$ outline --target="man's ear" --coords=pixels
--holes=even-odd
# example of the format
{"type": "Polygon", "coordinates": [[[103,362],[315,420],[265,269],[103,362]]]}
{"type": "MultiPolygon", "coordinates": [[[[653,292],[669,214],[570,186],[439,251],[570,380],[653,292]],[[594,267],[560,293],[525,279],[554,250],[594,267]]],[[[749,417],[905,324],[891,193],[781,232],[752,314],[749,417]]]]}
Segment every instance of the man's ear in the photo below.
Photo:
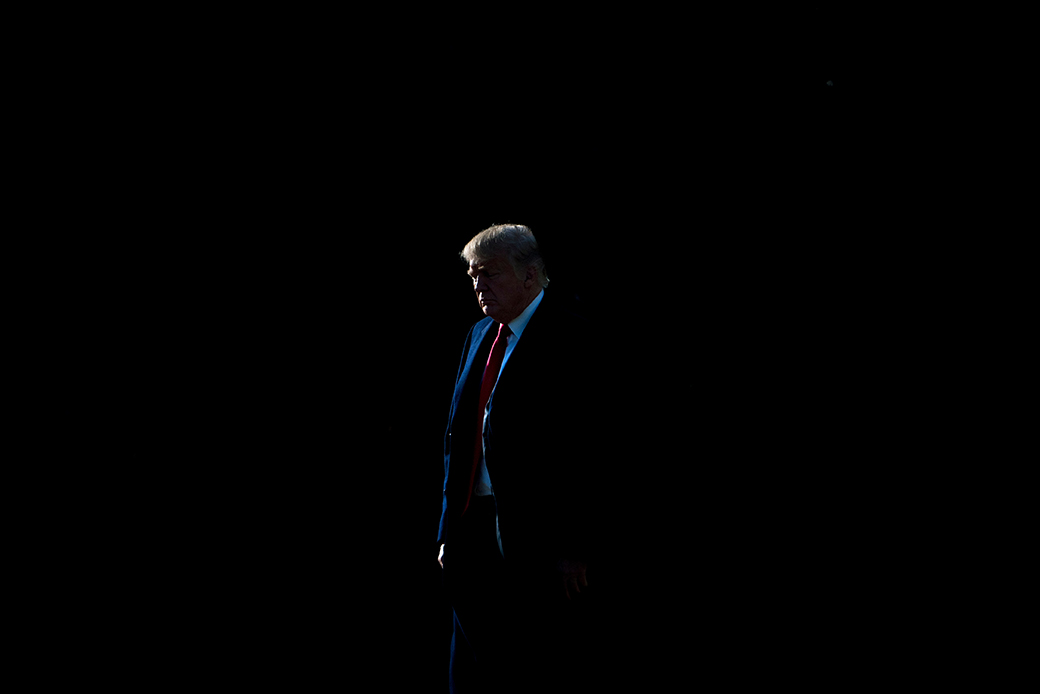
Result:
{"type": "Polygon", "coordinates": [[[524,283],[524,288],[530,288],[533,283],[537,281],[537,268],[533,265],[529,265],[526,270],[526,273],[524,283]]]}

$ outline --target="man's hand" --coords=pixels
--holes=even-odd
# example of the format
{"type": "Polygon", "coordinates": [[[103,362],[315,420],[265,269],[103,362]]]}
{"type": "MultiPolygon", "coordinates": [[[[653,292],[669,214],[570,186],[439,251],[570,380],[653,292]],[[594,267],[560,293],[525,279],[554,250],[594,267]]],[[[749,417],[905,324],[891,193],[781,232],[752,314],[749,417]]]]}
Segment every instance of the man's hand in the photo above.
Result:
{"type": "Polygon", "coordinates": [[[441,544],[439,554],[437,560],[442,569],[444,568],[445,544],[441,544]]]}
{"type": "Polygon", "coordinates": [[[557,565],[557,569],[561,576],[563,583],[565,593],[568,600],[572,599],[572,593],[576,595],[580,593],[582,588],[588,586],[586,575],[587,566],[585,562],[573,560],[561,559],[557,565]]]}

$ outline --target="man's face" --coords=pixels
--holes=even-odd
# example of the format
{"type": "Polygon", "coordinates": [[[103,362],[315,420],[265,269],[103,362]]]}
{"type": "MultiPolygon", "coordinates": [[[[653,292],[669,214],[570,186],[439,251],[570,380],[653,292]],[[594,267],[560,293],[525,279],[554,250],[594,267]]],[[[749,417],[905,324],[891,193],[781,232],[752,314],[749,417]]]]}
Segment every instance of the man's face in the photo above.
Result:
{"type": "Polygon", "coordinates": [[[501,323],[507,323],[517,317],[526,307],[530,300],[528,287],[534,279],[526,281],[519,279],[508,261],[502,258],[496,258],[481,264],[471,264],[468,273],[472,280],[477,299],[484,314],[501,323]]]}

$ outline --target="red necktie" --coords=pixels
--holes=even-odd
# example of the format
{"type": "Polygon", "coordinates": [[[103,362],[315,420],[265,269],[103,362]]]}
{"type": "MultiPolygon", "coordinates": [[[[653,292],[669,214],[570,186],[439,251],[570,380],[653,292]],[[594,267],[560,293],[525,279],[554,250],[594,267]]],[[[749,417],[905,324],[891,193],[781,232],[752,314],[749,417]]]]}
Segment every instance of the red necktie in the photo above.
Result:
{"type": "Polygon", "coordinates": [[[483,375],[479,400],[479,419],[474,452],[474,459],[471,471],[466,501],[462,513],[464,514],[472,497],[476,474],[483,457],[483,441],[484,415],[487,404],[496,383],[505,353],[508,338],[512,333],[507,324],[500,324],[499,330],[491,350],[483,375]]]}

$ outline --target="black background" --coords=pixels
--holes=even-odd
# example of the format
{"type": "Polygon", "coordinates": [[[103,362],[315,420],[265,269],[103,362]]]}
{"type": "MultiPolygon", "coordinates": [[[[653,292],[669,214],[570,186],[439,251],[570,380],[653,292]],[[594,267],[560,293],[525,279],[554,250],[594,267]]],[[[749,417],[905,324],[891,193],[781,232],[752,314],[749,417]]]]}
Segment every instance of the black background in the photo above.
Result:
{"type": "Polygon", "coordinates": [[[321,32],[319,17],[258,32],[236,19],[215,34],[212,51],[187,51],[160,70],[144,156],[162,162],[163,177],[133,187],[132,203],[153,230],[138,250],[141,288],[127,303],[156,326],[143,345],[151,390],[160,406],[134,413],[135,445],[160,460],[135,529],[159,559],[150,587],[177,677],[214,664],[228,681],[361,683],[379,678],[405,691],[439,691],[445,684],[451,615],[441,595],[435,543],[443,474],[441,444],[459,355],[468,327],[481,318],[458,253],[472,235],[497,222],[527,223],[544,246],[553,291],[577,297],[597,327],[593,345],[608,352],[625,423],[602,473],[616,499],[616,554],[599,597],[606,620],[601,677],[615,683],[648,671],[688,666],[706,677],[757,678],[777,671],[826,678],[857,669],[876,652],[870,646],[891,564],[873,561],[887,522],[889,470],[877,465],[880,428],[893,425],[874,406],[885,391],[894,340],[882,324],[901,274],[902,239],[887,238],[883,221],[891,195],[872,166],[887,98],[881,81],[855,59],[858,23],[816,10],[767,17],[697,17],[663,30],[674,18],[542,18],[485,31],[432,32],[414,15],[403,26],[363,14],[321,32]]]}

